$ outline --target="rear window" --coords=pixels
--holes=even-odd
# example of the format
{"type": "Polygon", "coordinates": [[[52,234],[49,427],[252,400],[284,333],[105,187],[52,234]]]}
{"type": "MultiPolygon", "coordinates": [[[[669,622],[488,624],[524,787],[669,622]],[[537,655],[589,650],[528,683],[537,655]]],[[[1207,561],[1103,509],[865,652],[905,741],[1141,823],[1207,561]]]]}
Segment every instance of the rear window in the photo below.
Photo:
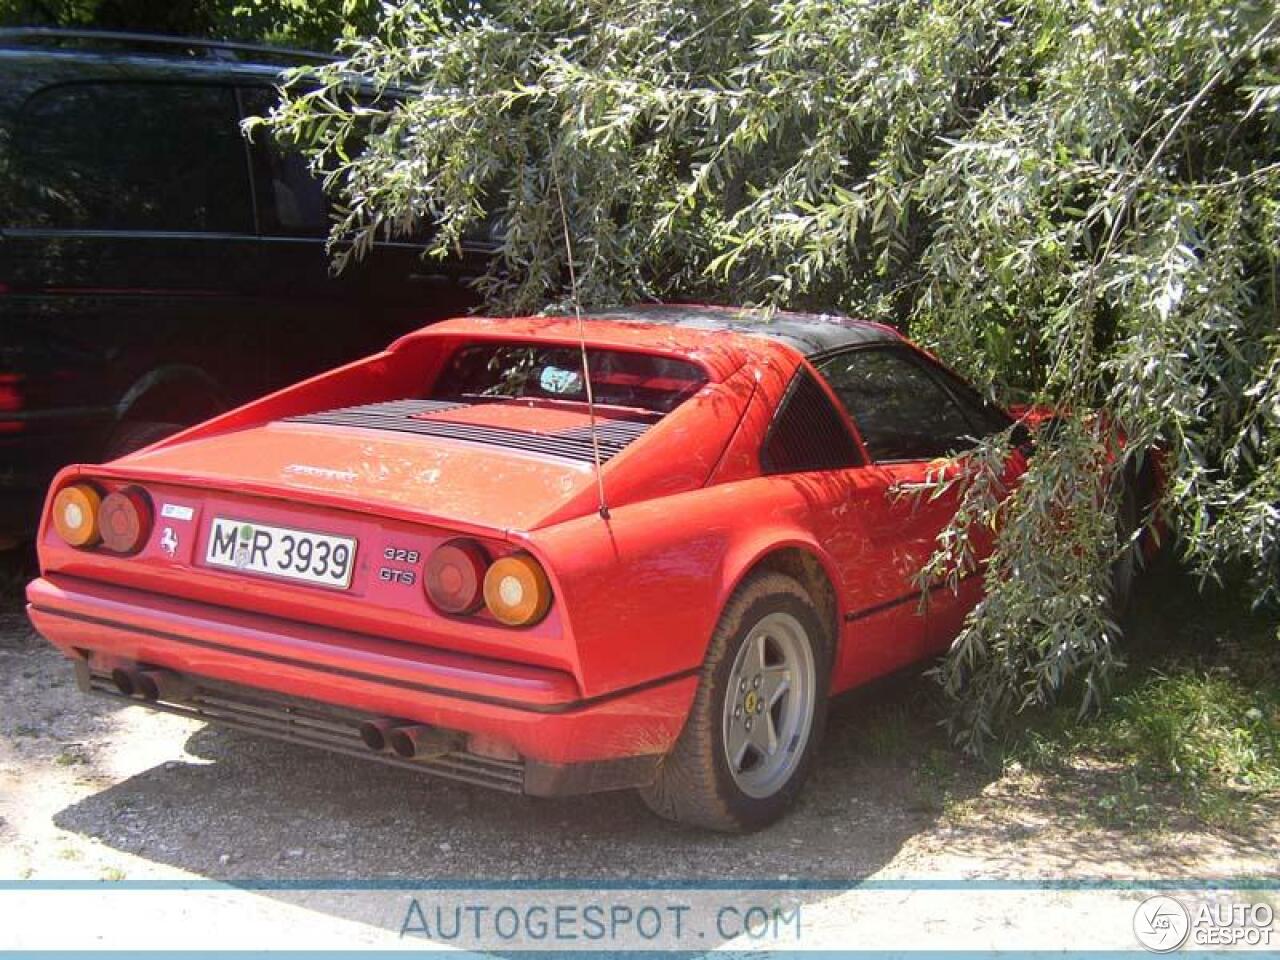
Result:
{"type": "MultiPolygon", "coordinates": [[[[583,379],[581,351],[576,347],[500,343],[467,345],[458,349],[446,365],[431,393],[432,397],[442,399],[518,398],[554,401],[585,402],[587,398],[583,379]]],[[[587,348],[594,400],[597,404],[667,413],[697,391],[707,381],[704,371],[694,363],[642,353],[587,348]]]]}

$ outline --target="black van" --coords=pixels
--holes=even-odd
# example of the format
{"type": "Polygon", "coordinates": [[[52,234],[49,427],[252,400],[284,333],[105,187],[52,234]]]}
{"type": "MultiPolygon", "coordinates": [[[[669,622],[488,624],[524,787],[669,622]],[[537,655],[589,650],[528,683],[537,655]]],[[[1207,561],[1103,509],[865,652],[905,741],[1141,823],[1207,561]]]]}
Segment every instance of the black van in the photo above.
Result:
{"type": "Polygon", "coordinates": [[[484,270],[488,247],[480,242],[446,265],[420,259],[421,245],[386,243],[334,278],[324,246],[329,214],[321,191],[299,157],[274,149],[263,134],[245,141],[239,122],[270,107],[281,69],[312,56],[241,44],[127,34],[35,29],[0,29],[0,544],[32,533],[44,490],[61,463],[109,459],[242,401],[383,346],[401,332],[468,309],[475,301],[466,281],[484,270]]]}

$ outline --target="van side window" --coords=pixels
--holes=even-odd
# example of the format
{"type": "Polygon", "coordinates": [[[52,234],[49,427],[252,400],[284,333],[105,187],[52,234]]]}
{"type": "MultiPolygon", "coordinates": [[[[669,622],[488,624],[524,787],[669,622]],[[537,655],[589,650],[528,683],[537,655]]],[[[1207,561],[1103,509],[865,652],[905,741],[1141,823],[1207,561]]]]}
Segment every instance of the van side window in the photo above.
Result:
{"type": "Polygon", "coordinates": [[[43,89],[26,101],[15,125],[12,148],[18,191],[24,198],[14,212],[13,226],[57,229],[253,233],[253,221],[246,151],[240,135],[234,92],[230,87],[119,82],[67,83],[43,89]]]}
{"type": "MultiPolygon", "coordinates": [[[[330,228],[329,207],[321,183],[311,173],[304,158],[298,152],[285,149],[272,136],[268,129],[260,127],[254,131],[250,142],[261,232],[267,235],[298,237],[326,237],[330,228]]],[[[266,115],[278,99],[278,94],[272,89],[244,88],[241,93],[245,116],[266,115]]]]}

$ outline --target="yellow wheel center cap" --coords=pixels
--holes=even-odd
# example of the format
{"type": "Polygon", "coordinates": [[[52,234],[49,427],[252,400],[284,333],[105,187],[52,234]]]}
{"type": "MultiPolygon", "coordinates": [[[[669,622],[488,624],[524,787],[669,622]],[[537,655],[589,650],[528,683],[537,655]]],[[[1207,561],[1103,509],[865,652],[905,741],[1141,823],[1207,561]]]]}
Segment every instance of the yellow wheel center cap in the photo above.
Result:
{"type": "Polygon", "coordinates": [[[744,711],[749,714],[757,712],[759,698],[756,690],[751,690],[746,695],[744,701],[744,711]]]}

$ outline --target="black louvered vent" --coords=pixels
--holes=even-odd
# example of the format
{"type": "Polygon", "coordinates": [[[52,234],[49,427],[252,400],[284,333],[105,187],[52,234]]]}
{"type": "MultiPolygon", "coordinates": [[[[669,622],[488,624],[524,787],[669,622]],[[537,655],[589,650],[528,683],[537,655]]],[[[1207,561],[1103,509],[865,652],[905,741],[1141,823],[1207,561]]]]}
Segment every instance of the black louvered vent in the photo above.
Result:
{"type": "Polygon", "coordinates": [[[839,412],[832,404],[817,382],[807,370],[801,370],[794,378],[771,425],[761,452],[762,469],[769,474],[774,474],[837,469],[858,465],[861,461],[856,445],[839,412]]]}
{"type": "MultiPolygon", "coordinates": [[[[590,428],[586,426],[546,434],[487,425],[429,418],[423,416],[469,407],[469,404],[428,400],[400,400],[318,412],[287,418],[287,422],[357,427],[407,433],[501,447],[580,462],[595,462],[590,428]]],[[[596,426],[601,461],[606,462],[648,430],[649,423],[598,418],[596,426]]]]}
{"type": "Polygon", "coordinates": [[[405,399],[332,409],[286,418],[290,422],[353,426],[368,426],[374,428],[391,428],[390,424],[404,418],[424,414],[437,413],[466,408],[469,404],[457,402],[419,399],[405,399]]]}

